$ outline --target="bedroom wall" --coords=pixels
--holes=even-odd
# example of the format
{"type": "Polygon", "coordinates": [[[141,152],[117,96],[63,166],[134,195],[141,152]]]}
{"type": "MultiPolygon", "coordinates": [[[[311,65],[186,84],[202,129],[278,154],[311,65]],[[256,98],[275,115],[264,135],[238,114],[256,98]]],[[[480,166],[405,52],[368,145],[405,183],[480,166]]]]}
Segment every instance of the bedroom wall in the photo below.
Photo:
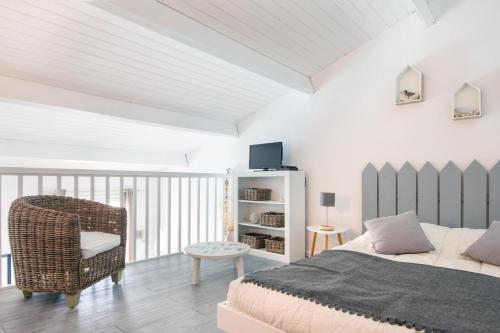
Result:
{"type": "Polygon", "coordinates": [[[294,93],[283,98],[239,124],[241,138],[236,145],[220,146],[194,155],[193,162],[210,159],[214,166],[232,166],[242,170],[248,167],[248,144],[276,141],[283,141],[285,146],[285,162],[299,167],[308,173],[308,224],[321,224],[324,220],[324,209],[319,208],[319,191],[337,192],[337,206],[331,216],[334,222],[348,226],[352,231],[350,238],[361,233],[361,171],[369,161],[380,168],[386,160],[398,169],[406,160],[419,169],[427,160],[440,169],[451,159],[464,169],[475,158],[487,167],[492,167],[500,158],[500,45],[498,41],[500,1],[490,0],[470,0],[457,3],[434,25],[429,28],[415,15],[410,16],[373,41],[337,62],[314,78],[318,91],[313,95],[294,93]],[[483,118],[451,121],[451,95],[465,81],[470,81],[483,89],[483,118]],[[400,106],[394,105],[395,78],[406,65],[413,65],[424,73],[424,102],[400,106]]]}

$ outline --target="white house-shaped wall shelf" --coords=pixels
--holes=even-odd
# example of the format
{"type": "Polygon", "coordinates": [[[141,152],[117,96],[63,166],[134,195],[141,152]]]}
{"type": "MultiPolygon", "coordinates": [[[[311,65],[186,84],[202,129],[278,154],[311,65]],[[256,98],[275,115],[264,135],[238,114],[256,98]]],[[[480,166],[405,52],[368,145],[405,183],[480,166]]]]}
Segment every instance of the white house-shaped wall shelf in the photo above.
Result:
{"type": "Polygon", "coordinates": [[[466,119],[471,118],[480,117],[482,112],[481,107],[481,90],[476,86],[470,83],[466,82],[456,91],[453,97],[452,110],[452,119],[466,119]]]}
{"type": "Polygon", "coordinates": [[[396,82],[396,91],[395,100],[397,105],[424,101],[423,100],[423,74],[415,68],[411,66],[407,66],[398,76],[396,82]]]}

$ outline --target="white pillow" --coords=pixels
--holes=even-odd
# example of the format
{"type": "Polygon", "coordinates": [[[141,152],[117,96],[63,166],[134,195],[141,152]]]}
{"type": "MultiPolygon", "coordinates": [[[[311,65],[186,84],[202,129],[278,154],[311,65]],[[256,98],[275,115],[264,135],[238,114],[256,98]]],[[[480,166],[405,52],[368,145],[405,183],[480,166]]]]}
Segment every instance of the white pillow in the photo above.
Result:
{"type": "Polygon", "coordinates": [[[434,224],[426,223],[420,223],[421,226],[425,234],[429,240],[435,248],[437,252],[441,252],[443,248],[445,241],[447,235],[450,229],[449,227],[442,226],[434,224]]]}

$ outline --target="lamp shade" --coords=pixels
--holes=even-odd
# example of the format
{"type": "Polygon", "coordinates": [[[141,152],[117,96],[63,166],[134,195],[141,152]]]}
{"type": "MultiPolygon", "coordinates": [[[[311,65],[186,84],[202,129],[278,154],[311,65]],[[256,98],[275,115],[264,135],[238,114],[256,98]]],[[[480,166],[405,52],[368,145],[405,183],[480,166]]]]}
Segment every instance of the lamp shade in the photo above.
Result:
{"type": "Polygon", "coordinates": [[[335,193],[323,192],[321,192],[320,195],[320,205],[323,206],[327,207],[331,207],[335,206],[335,193]]]}

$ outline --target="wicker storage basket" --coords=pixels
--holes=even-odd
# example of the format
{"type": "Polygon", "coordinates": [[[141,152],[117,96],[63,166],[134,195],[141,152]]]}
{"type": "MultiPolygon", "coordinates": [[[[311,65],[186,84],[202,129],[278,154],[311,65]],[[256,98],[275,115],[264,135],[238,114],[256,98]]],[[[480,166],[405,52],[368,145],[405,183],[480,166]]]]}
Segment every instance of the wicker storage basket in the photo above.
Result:
{"type": "Polygon", "coordinates": [[[271,193],[270,189],[251,188],[247,188],[242,191],[241,195],[241,199],[244,200],[248,200],[263,201],[270,200],[271,193]]]}
{"type": "Polygon", "coordinates": [[[285,241],[284,238],[280,237],[273,237],[265,239],[265,245],[266,251],[280,254],[284,254],[285,245],[285,241]]]}
{"type": "Polygon", "coordinates": [[[240,242],[244,243],[248,245],[252,248],[258,249],[266,247],[265,246],[265,239],[271,237],[268,235],[256,233],[246,233],[248,234],[244,234],[240,235],[240,242]]]}
{"type": "Polygon", "coordinates": [[[261,217],[260,224],[264,226],[274,227],[279,228],[284,226],[284,213],[272,212],[266,212],[261,215],[261,217]]]}

